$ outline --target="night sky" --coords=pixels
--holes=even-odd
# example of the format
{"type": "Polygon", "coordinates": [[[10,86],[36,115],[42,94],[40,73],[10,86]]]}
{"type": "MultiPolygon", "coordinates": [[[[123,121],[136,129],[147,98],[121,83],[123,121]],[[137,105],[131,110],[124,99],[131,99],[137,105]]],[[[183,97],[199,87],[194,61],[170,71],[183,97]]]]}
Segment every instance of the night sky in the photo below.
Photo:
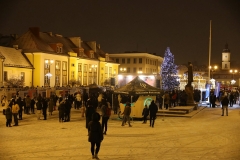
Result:
{"type": "Polygon", "coordinates": [[[17,34],[21,35],[27,31],[29,27],[40,27],[40,31],[45,32],[51,31],[55,34],[61,34],[66,37],[75,36],[79,36],[85,41],[95,40],[105,52],[112,53],[130,51],[148,52],[157,54],[163,56],[165,51],[166,47],[170,47],[171,51],[174,55],[176,64],[186,64],[189,60],[196,64],[208,64],[209,32],[210,20],[212,20],[212,64],[221,63],[221,53],[227,42],[231,53],[231,58],[232,64],[240,64],[240,25],[240,0],[156,0],[62,0],[1,0],[0,3],[1,10],[0,15],[0,33],[4,35],[17,34]]]}

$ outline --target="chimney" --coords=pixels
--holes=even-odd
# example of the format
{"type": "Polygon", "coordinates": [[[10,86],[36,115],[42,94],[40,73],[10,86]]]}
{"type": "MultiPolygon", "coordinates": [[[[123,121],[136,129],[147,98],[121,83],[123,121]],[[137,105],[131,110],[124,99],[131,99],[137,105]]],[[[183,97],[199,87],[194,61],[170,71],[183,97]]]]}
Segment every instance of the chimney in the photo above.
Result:
{"type": "Polygon", "coordinates": [[[69,38],[72,42],[73,44],[74,42],[74,46],[75,44],[77,48],[81,48],[81,38],[79,37],[69,37],[69,38]]]}
{"type": "Polygon", "coordinates": [[[59,34],[55,34],[56,37],[63,37],[63,36],[59,34]]]}
{"type": "Polygon", "coordinates": [[[39,37],[39,33],[40,31],[39,27],[30,27],[29,29],[33,34],[34,36],[39,37]]]}
{"type": "Polygon", "coordinates": [[[97,46],[100,50],[100,44],[99,44],[97,46]]]}
{"type": "Polygon", "coordinates": [[[13,49],[14,47],[17,51],[18,49],[18,45],[13,45],[13,49]]]}

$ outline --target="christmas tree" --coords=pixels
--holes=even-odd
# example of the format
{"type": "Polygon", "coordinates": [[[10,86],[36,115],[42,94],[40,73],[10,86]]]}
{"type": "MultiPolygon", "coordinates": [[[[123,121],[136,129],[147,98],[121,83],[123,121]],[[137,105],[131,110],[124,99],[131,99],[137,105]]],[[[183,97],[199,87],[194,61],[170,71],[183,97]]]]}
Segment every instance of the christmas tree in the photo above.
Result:
{"type": "Polygon", "coordinates": [[[165,51],[164,58],[163,62],[161,66],[161,72],[160,74],[162,78],[162,89],[166,91],[170,91],[173,90],[178,87],[179,83],[177,80],[178,79],[177,72],[177,66],[178,65],[174,64],[174,55],[170,52],[170,48],[168,46],[167,49],[165,51]]]}

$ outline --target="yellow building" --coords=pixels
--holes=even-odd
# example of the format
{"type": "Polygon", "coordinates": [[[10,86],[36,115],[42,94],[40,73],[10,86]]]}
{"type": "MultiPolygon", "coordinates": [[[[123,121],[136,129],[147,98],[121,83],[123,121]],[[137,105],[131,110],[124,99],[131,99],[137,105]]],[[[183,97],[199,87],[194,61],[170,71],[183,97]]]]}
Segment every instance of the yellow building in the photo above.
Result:
{"type": "Polygon", "coordinates": [[[34,68],[33,73],[32,84],[34,87],[39,86],[48,86],[52,87],[57,86],[65,86],[70,85],[74,83],[80,85],[86,86],[95,83],[101,85],[111,85],[111,78],[118,74],[118,63],[112,62],[107,53],[103,52],[100,48],[100,45],[96,45],[96,41],[92,41],[88,42],[82,41],[80,37],[64,37],[58,34],[54,34],[51,32],[40,32],[39,28],[35,27],[32,27],[24,34],[15,40],[14,45],[22,49],[23,52],[32,64],[34,68]]]}
{"type": "Polygon", "coordinates": [[[120,87],[124,85],[129,82],[137,76],[138,76],[143,80],[149,84],[156,87],[160,88],[160,76],[159,74],[161,69],[161,65],[163,60],[163,58],[154,54],[142,52],[126,52],[122,53],[112,53],[108,55],[113,59],[114,62],[119,63],[120,63],[119,69],[118,80],[118,86],[120,87]]]}
{"type": "Polygon", "coordinates": [[[0,68],[1,66],[0,73],[0,82],[1,86],[18,87],[27,86],[32,86],[32,75],[33,67],[32,65],[22,53],[22,50],[21,50],[17,48],[13,48],[0,46],[0,55],[1,61],[0,68]],[[20,79],[21,83],[18,82],[20,79]]]}

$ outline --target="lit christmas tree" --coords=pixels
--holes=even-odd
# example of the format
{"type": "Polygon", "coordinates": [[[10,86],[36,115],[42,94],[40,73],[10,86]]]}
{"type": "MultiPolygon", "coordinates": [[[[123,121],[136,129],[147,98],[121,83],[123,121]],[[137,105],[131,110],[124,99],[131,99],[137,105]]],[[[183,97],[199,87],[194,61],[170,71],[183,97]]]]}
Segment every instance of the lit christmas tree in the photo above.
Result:
{"type": "Polygon", "coordinates": [[[178,79],[177,72],[177,66],[178,65],[174,64],[174,55],[170,52],[170,48],[168,46],[167,49],[165,51],[164,59],[162,64],[161,67],[161,72],[160,74],[162,78],[162,89],[168,91],[174,90],[177,86],[178,88],[179,82],[176,80],[178,79]]]}

